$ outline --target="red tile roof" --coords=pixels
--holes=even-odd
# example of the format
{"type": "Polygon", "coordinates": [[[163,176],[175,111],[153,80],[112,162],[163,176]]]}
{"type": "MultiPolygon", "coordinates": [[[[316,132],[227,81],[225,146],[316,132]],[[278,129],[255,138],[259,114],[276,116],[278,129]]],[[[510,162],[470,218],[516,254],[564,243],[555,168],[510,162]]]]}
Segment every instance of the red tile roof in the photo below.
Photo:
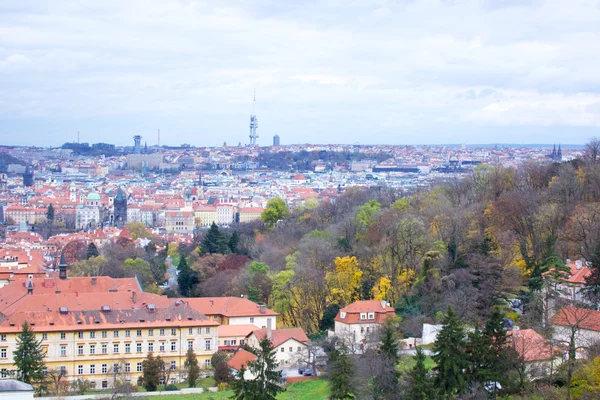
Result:
{"type": "Polygon", "coordinates": [[[596,331],[600,331],[600,311],[597,311],[583,308],[573,307],[563,307],[551,318],[551,322],[556,325],[571,327],[577,326],[578,328],[596,331]]]}
{"type": "Polygon", "coordinates": [[[339,310],[335,320],[346,324],[369,323],[377,323],[381,324],[388,316],[396,316],[395,309],[385,302],[382,306],[382,301],[376,300],[360,300],[362,301],[357,301],[339,310]],[[362,313],[367,313],[367,319],[361,320],[360,315],[362,313]],[[368,313],[374,313],[374,319],[368,319],[368,313]],[[344,318],[340,318],[344,312],[344,318]]]}
{"type": "Polygon", "coordinates": [[[232,358],[227,361],[227,365],[234,370],[238,371],[247,366],[247,364],[256,360],[256,356],[248,351],[243,349],[239,349],[232,357],[232,358]]]}
{"type": "MultiPolygon", "coordinates": [[[[272,346],[277,347],[282,344],[291,339],[294,339],[302,343],[306,343],[310,341],[302,328],[284,328],[282,329],[276,329],[272,330],[271,337],[272,346]]],[[[254,334],[259,341],[264,339],[267,334],[267,328],[261,328],[253,331],[250,335],[254,334]]]]}
{"type": "Polygon", "coordinates": [[[202,298],[189,298],[185,299],[189,304],[192,307],[206,315],[221,315],[227,317],[261,316],[277,316],[279,314],[267,308],[264,309],[264,313],[261,313],[261,307],[257,304],[245,298],[237,297],[204,297],[202,298]]]}
{"type": "Polygon", "coordinates": [[[515,330],[507,332],[508,345],[513,348],[523,358],[525,362],[529,362],[551,360],[561,355],[561,349],[551,345],[549,342],[533,329],[523,329],[521,330],[515,330]]]}

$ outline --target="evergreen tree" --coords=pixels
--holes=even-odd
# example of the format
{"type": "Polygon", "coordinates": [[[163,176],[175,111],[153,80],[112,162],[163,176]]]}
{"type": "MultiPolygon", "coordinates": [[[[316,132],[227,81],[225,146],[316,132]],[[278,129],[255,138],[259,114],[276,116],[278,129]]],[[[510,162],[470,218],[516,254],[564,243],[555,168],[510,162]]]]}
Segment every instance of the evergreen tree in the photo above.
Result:
{"type": "Polygon", "coordinates": [[[152,353],[148,353],[147,357],[143,360],[142,365],[142,374],[143,385],[147,392],[151,392],[156,391],[160,383],[161,373],[162,373],[161,368],[162,361],[159,355],[156,359],[152,353]]]}
{"type": "Polygon", "coordinates": [[[52,204],[49,204],[47,208],[46,217],[47,223],[48,221],[51,225],[54,221],[55,217],[55,212],[54,208],[52,204]]]}
{"type": "Polygon", "coordinates": [[[351,399],[355,398],[354,393],[354,383],[355,371],[353,363],[345,348],[333,349],[329,354],[328,361],[330,368],[329,378],[330,392],[330,399],[337,400],[351,399]]]}
{"type": "Polygon", "coordinates": [[[421,348],[417,348],[415,356],[414,355],[415,364],[409,373],[410,380],[408,393],[407,394],[407,400],[427,400],[433,398],[432,382],[427,375],[428,371],[425,366],[425,355],[421,348]]]}
{"type": "Polygon", "coordinates": [[[280,371],[276,371],[277,363],[274,349],[269,338],[266,337],[259,342],[259,346],[256,352],[256,360],[249,362],[247,368],[256,379],[250,380],[244,379],[244,367],[240,370],[233,384],[234,394],[231,399],[240,400],[275,400],[278,393],[286,390],[280,385],[284,382],[280,371]]]}
{"type": "Polygon", "coordinates": [[[228,241],[226,235],[222,232],[220,230],[214,221],[205,236],[201,246],[203,254],[209,253],[212,254],[216,253],[221,254],[226,254],[229,250],[228,241]]]}
{"type": "Polygon", "coordinates": [[[379,356],[381,360],[381,365],[376,375],[373,380],[373,395],[374,399],[384,399],[391,398],[397,390],[400,374],[396,367],[399,360],[398,351],[398,337],[397,328],[398,318],[388,317],[384,322],[380,330],[380,337],[381,343],[378,349],[379,356]]]}
{"type": "Polygon", "coordinates": [[[252,380],[246,380],[245,377],[246,368],[242,367],[237,373],[236,378],[233,382],[232,386],[234,393],[229,399],[236,400],[260,400],[257,394],[258,390],[256,381],[252,380]]]}
{"type": "Polygon", "coordinates": [[[14,363],[16,367],[18,380],[30,384],[39,381],[43,378],[43,371],[45,354],[41,345],[41,340],[36,339],[35,334],[28,322],[26,320],[21,327],[21,332],[16,336],[17,347],[13,354],[14,363]]]}
{"type": "Polygon", "coordinates": [[[192,388],[196,386],[196,382],[200,374],[200,368],[195,354],[192,348],[187,350],[186,356],[185,367],[186,365],[188,386],[192,388]]]}
{"type": "Polygon", "coordinates": [[[398,335],[396,327],[397,319],[390,317],[385,320],[381,327],[380,334],[381,343],[379,347],[379,351],[380,355],[388,357],[394,361],[396,364],[398,360],[398,335]]]}
{"type": "Polygon", "coordinates": [[[185,256],[181,255],[178,267],[179,274],[178,275],[178,280],[179,290],[181,294],[186,297],[190,296],[195,285],[199,283],[198,274],[190,268],[187,263],[185,256]]]}
{"type": "Polygon", "coordinates": [[[99,256],[99,252],[96,246],[93,242],[90,242],[90,243],[87,248],[86,255],[86,259],[89,260],[90,258],[99,256]]]}
{"type": "Polygon", "coordinates": [[[239,240],[239,236],[237,231],[234,231],[229,240],[228,245],[229,249],[231,253],[236,253],[238,252],[239,240]]]}
{"type": "Polygon", "coordinates": [[[464,374],[467,364],[465,349],[465,332],[463,324],[459,317],[458,317],[449,306],[448,310],[443,322],[443,326],[438,335],[434,347],[434,356],[432,357],[436,364],[435,370],[437,373],[435,383],[442,397],[449,398],[462,392],[465,388],[465,378],[464,374]]]}
{"type": "Polygon", "coordinates": [[[594,247],[591,255],[589,260],[591,264],[590,269],[590,275],[585,277],[586,284],[583,292],[588,300],[592,302],[597,309],[600,304],[600,240],[594,247]]]}

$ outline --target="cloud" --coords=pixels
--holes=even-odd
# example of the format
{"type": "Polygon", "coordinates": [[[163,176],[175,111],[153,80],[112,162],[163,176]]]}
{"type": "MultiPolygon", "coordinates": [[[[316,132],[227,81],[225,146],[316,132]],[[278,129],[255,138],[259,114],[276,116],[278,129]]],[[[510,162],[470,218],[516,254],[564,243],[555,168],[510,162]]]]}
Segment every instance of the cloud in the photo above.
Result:
{"type": "Polygon", "coordinates": [[[62,141],[61,132],[77,128],[119,143],[136,126],[153,131],[160,126],[166,136],[170,128],[178,141],[199,144],[245,141],[253,90],[257,88],[257,109],[263,138],[278,133],[289,143],[306,141],[308,134],[324,142],[353,142],[364,135],[380,142],[401,143],[394,128],[415,127],[423,142],[453,142],[439,126],[490,128],[488,142],[499,142],[506,136],[497,130],[523,125],[543,129],[553,126],[598,127],[595,109],[600,91],[600,54],[589,47],[600,40],[600,5],[598,0],[544,0],[499,2],[484,0],[449,1],[437,0],[330,0],[295,2],[237,0],[214,2],[178,0],[107,0],[100,2],[52,2],[51,6],[32,0],[6,0],[0,10],[0,90],[0,136],[5,137],[46,139],[35,129],[37,120],[48,121],[58,133],[51,138],[62,141]]]}

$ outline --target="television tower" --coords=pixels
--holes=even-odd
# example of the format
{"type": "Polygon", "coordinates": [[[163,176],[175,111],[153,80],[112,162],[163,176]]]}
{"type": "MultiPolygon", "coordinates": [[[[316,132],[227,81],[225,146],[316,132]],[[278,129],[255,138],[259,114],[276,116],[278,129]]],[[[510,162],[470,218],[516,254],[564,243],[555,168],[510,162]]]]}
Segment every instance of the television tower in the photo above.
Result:
{"type": "Polygon", "coordinates": [[[250,117],[250,125],[249,123],[250,131],[249,137],[250,139],[250,146],[253,147],[257,145],[256,140],[258,138],[257,129],[258,125],[257,118],[255,114],[255,113],[256,91],[254,89],[253,109],[252,113],[250,117]]]}

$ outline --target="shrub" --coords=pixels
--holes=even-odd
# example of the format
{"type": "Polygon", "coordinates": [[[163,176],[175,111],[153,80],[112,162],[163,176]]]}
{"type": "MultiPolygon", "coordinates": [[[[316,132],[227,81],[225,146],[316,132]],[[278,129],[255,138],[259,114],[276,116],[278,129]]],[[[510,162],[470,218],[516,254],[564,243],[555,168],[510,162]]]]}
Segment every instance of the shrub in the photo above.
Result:
{"type": "Polygon", "coordinates": [[[218,384],[218,391],[224,391],[229,390],[230,386],[227,382],[222,382],[218,384]]]}
{"type": "Polygon", "coordinates": [[[174,384],[168,384],[165,389],[167,391],[177,391],[180,389],[174,384]]]}

